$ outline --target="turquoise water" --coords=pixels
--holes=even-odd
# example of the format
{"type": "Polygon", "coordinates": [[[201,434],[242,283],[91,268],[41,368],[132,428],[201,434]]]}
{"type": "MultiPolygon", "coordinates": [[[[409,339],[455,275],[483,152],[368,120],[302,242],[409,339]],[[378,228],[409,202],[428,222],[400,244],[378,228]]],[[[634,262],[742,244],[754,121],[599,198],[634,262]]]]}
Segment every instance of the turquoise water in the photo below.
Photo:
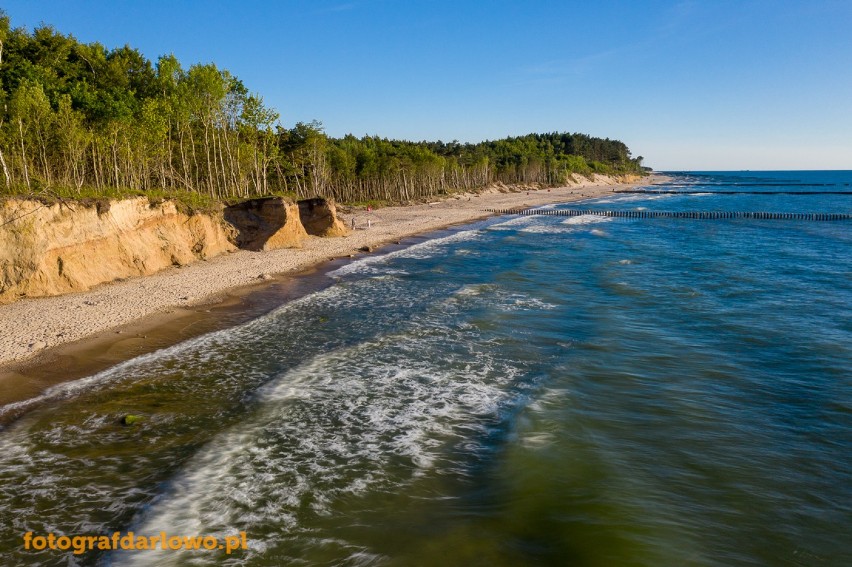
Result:
{"type": "MultiPolygon", "coordinates": [[[[0,435],[0,555],[3,565],[719,565],[851,565],[852,546],[852,224],[845,222],[530,217],[494,218],[385,255],[363,257],[332,272],[330,285],[236,328],[209,334],[55,389],[0,435]],[[247,533],[250,550],[225,557],[220,551],[70,554],[23,550],[22,533],[102,534],[117,531],[178,535],[247,533]],[[144,417],[132,428],[116,424],[125,413],[144,417]]],[[[739,172],[676,176],[670,186],[708,191],[697,195],[617,195],[587,202],[583,207],[607,209],[852,212],[852,195],[712,195],[713,190],[823,184],[847,192],[852,172],[739,172]]]]}

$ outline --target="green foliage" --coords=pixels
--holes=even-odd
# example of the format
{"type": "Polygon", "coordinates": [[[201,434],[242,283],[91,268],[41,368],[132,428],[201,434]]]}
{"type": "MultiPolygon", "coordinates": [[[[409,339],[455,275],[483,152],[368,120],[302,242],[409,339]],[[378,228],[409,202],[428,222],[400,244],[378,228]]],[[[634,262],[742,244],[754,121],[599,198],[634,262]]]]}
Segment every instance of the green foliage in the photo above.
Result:
{"type": "Polygon", "coordinates": [[[127,426],[131,426],[142,421],[143,420],[142,416],[130,414],[126,414],[121,420],[121,424],[127,426]]]}
{"type": "Polygon", "coordinates": [[[153,198],[174,198],[192,210],[203,209],[218,201],[279,194],[300,198],[325,195],[341,202],[380,203],[422,201],[464,190],[476,190],[494,182],[553,184],[565,183],[571,175],[642,173],[641,158],[632,159],[627,146],[619,141],[565,133],[533,134],[474,144],[399,141],[374,137],[329,139],[320,122],[298,122],[291,129],[281,126],[279,113],[266,106],[261,95],[250,93],[238,78],[212,64],[197,64],[185,69],[173,55],[160,56],[155,65],[130,46],[108,49],[98,43],[84,44],[45,25],[31,31],[11,28],[9,19],[0,11],[0,157],[2,194],[18,193],[81,199],[145,194],[153,198]]]}
{"type": "Polygon", "coordinates": [[[639,173],[639,161],[631,159],[629,150],[622,142],[590,137],[583,134],[552,133],[530,135],[472,144],[433,142],[411,142],[369,137],[358,139],[352,136],[330,140],[325,155],[328,176],[322,190],[342,202],[361,202],[376,197],[390,202],[429,199],[456,191],[476,189],[497,181],[509,184],[537,184],[554,185],[566,183],[572,173],[581,175],[639,173]]]}

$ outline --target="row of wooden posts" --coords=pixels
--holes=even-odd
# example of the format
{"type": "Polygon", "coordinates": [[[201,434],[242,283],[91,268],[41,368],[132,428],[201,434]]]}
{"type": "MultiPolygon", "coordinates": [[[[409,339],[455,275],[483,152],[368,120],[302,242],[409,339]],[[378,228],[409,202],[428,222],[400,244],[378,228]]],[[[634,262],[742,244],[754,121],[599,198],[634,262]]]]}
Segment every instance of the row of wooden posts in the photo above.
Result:
{"type": "Polygon", "coordinates": [[[556,216],[571,217],[586,215],[621,218],[638,218],[642,219],[655,218],[702,219],[749,219],[774,220],[834,221],[852,220],[852,214],[838,213],[789,213],[767,212],[717,211],[659,211],[637,210],[606,210],[584,209],[486,209],[486,211],[499,214],[556,216]]]}

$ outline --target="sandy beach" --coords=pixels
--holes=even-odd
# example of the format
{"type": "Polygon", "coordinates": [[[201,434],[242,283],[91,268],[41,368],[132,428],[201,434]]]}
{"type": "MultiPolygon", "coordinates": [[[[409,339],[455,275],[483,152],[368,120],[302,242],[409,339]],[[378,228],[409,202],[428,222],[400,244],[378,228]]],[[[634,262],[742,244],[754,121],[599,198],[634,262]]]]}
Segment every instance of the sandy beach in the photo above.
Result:
{"type": "Polygon", "coordinates": [[[239,251],[180,268],[171,268],[151,276],[134,278],[100,286],[90,291],[45,298],[23,300],[0,306],[0,370],[49,352],[51,348],[80,340],[105,331],[120,333],[122,327],[146,318],[189,306],[216,303],[224,292],[240,287],[261,284],[276,274],[294,273],[330,260],[364,253],[361,249],[365,247],[372,249],[407,237],[491,216],[485,208],[506,208],[561,203],[601,196],[629,186],[614,183],[606,177],[593,182],[585,181],[577,185],[557,188],[515,192],[494,187],[478,194],[464,194],[442,201],[428,204],[342,212],[340,216],[349,228],[354,217],[357,228],[347,236],[335,238],[310,237],[301,249],[282,249],[264,252],[239,251]]]}

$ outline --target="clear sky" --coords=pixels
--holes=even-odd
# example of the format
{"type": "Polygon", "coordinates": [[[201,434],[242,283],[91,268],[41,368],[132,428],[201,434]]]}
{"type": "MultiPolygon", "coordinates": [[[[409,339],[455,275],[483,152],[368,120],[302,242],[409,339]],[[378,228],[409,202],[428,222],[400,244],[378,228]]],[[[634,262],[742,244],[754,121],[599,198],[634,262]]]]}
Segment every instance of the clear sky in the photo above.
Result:
{"type": "Polygon", "coordinates": [[[318,118],[331,136],[375,134],[388,138],[475,141],[543,131],[569,131],[620,139],[654,169],[852,169],[852,0],[558,1],[331,0],[276,1],[124,0],[4,0],[2,5],[16,27],[32,28],[43,22],[84,42],[99,42],[110,48],[129,43],[154,61],[161,54],[174,53],[186,67],[195,62],[213,62],[233,73],[281,114],[284,126],[318,118]]]}

